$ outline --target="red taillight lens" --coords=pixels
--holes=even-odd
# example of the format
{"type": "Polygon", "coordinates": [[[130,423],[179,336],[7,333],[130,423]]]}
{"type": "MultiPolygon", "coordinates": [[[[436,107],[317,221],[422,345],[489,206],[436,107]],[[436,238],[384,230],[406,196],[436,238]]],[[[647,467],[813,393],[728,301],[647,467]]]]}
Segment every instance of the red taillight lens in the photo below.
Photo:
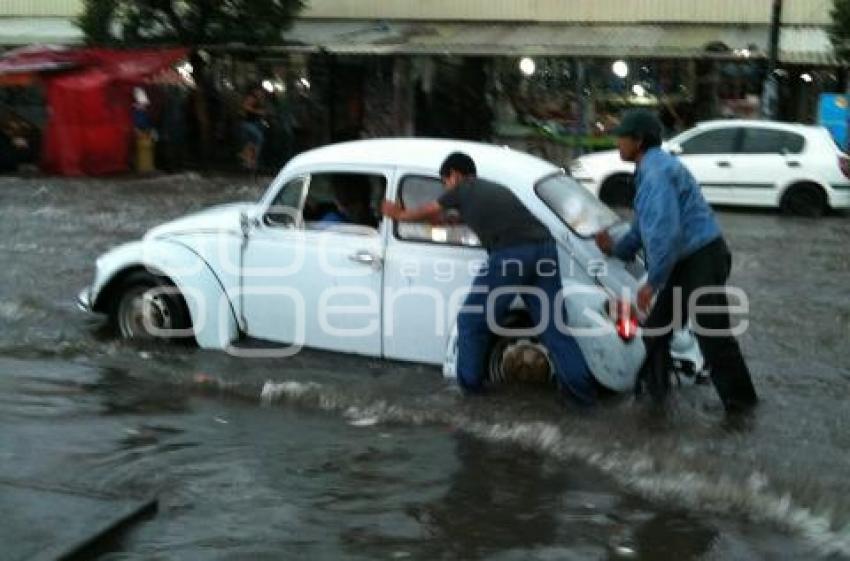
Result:
{"type": "Polygon", "coordinates": [[[633,315],[619,317],[615,324],[616,330],[621,339],[627,341],[631,340],[636,336],[638,329],[638,324],[637,320],[633,315]]]}
{"type": "Polygon", "coordinates": [[[624,300],[622,301],[610,301],[608,304],[608,310],[609,316],[614,323],[615,329],[619,337],[625,341],[629,341],[635,338],[638,332],[639,326],[636,312],[630,302],[624,300]]]}
{"type": "Polygon", "coordinates": [[[846,178],[850,179],[850,158],[842,155],[843,156],[839,156],[839,166],[843,174],[846,178]]]}

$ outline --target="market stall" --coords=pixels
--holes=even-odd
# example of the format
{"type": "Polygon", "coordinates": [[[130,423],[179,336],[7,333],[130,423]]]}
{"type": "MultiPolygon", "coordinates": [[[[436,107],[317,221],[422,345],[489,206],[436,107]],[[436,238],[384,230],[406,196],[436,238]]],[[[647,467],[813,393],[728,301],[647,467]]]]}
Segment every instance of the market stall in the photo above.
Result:
{"type": "Polygon", "coordinates": [[[101,175],[126,171],[129,167],[133,125],[132,120],[133,88],[186,57],[186,49],[137,50],[81,49],[46,47],[28,47],[7,53],[0,60],[0,79],[13,81],[37,80],[43,88],[47,117],[42,135],[40,164],[44,171],[61,175],[101,175]]]}

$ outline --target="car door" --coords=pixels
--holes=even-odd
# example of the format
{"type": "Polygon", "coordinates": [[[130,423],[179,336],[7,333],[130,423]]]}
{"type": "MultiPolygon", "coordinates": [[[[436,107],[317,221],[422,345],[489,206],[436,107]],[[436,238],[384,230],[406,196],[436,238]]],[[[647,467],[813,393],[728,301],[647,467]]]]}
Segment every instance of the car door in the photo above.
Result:
{"type": "MultiPolygon", "coordinates": [[[[454,320],[478,268],[487,258],[475,235],[468,228],[448,215],[449,225],[434,225],[423,223],[393,223],[387,243],[384,284],[384,352],[386,357],[401,360],[442,364],[454,320]]],[[[432,172],[400,174],[396,198],[406,208],[413,208],[437,198],[444,191],[441,182],[432,172]]]]}
{"type": "Polygon", "coordinates": [[[753,126],[744,128],[739,155],[736,159],[736,168],[742,170],[733,176],[730,188],[731,194],[736,202],[746,205],[765,206],[775,206],[778,202],[778,189],[790,181],[795,172],[799,173],[800,163],[797,157],[803,150],[804,140],[802,136],[791,132],[765,127],[753,126]]]}
{"type": "Polygon", "coordinates": [[[382,227],[378,221],[377,208],[383,198],[390,176],[390,170],[362,169],[315,171],[292,179],[284,184],[252,231],[244,253],[242,268],[243,303],[245,330],[250,337],[277,342],[373,356],[381,355],[381,299],[384,257],[382,227]],[[340,221],[341,203],[345,189],[337,189],[347,178],[369,189],[369,208],[373,218],[359,223],[340,221]]]}
{"type": "Polygon", "coordinates": [[[706,200],[711,203],[729,203],[731,195],[729,188],[734,175],[743,171],[736,168],[734,163],[741,132],[740,127],[724,127],[699,131],[679,143],[679,155],[682,162],[686,165],[700,185],[706,200]]]}

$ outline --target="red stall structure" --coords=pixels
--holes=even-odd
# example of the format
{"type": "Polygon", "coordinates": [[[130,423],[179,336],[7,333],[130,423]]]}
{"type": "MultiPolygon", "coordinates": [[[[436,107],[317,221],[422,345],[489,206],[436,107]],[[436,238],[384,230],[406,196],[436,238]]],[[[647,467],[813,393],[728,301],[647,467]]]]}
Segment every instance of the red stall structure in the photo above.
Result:
{"type": "Polygon", "coordinates": [[[36,77],[44,84],[48,116],[42,138],[41,169],[46,172],[65,176],[104,175],[124,172],[129,168],[133,126],[132,119],[133,87],[142,83],[148,78],[173,66],[187,56],[187,50],[182,48],[162,49],[122,50],[91,48],[68,48],[37,46],[10,51],[0,58],[0,77],[9,80],[36,77]]]}

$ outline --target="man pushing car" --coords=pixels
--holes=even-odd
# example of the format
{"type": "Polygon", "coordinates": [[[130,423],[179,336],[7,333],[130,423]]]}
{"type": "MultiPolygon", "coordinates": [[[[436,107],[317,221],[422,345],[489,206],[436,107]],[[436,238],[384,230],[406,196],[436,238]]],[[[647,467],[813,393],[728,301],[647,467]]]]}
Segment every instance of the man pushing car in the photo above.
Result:
{"type": "Polygon", "coordinates": [[[535,217],[507,187],[478,178],[474,160],[463,152],[454,152],[445,159],[439,172],[446,191],[436,200],[412,209],[405,209],[395,202],[383,201],[382,213],[393,220],[412,222],[436,220],[447,210],[456,210],[465,224],[471,228],[488,254],[488,261],[475,278],[458,317],[458,349],[457,372],[459,385],[467,393],[479,393],[484,390],[486,356],[493,330],[488,323],[487,306],[493,311],[491,317],[497,324],[504,319],[517,295],[521,296],[535,325],[541,329],[540,338],[552,357],[556,378],[561,388],[581,405],[590,405],[596,402],[596,386],[579,346],[572,337],[559,331],[553,314],[565,314],[564,309],[555,309],[562,286],[556,246],[549,229],[535,217]]]}
{"type": "Polygon", "coordinates": [[[606,230],[596,234],[596,243],[602,252],[626,260],[632,259],[641,247],[645,249],[648,277],[637,293],[638,309],[649,314],[643,325],[647,357],[639,378],[658,402],[666,397],[669,384],[670,340],[674,330],[690,324],[710,369],[711,379],[727,412],[733,413],[747,411],[757,404],[757,396],[746,364],[731,329],[725,285],[731,269],[731,256],[711,208],[704,198],[694,177],[679,160],[661,149],[662,126],[658,118],[647,110],[638,109],[626,113],[616,131],[621,159],[636,164],[635,219],[629,232],[615,243],[606,230]]]}

